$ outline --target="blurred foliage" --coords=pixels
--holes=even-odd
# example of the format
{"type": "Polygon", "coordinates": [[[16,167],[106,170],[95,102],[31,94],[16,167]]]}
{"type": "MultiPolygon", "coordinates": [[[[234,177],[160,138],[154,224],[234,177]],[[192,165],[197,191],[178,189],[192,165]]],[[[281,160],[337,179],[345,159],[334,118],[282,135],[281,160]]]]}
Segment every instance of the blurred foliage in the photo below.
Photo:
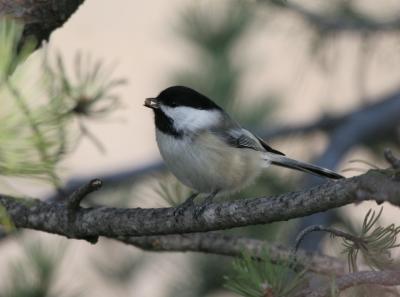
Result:
{"type": "Polygon", "coordinates": [[[146,265],[149,258],[144,253],[139,253],[131,247],[128,247],[126,251],[120,244],[112,240],[102,239],[102,244],[101,255],[95,255],[91,258],[91,262],[97,273],[107,281],[117,286],[129,284],[136,273],[139,273],[142,268],[146,265]],[[110,261],[109,254],[113,254],[112,261],[110,261]]]}
{"type": "Polygon", "coordinates": [[[0,50],[0,83],[2,84],[5,82],[15,69],[17,65],[24,61],[29,54],[34,50],[35,46],[35,42],[31,40],[26,43],[22,49],[18,49],[18,43],[21,38],[22,34],[23,27],[12,21],[5,18],[1,18],[0,25],[0,39],[1,43],[0,50]]]}
{"type": "MultiPolygon", "coordinates": [[[[301,72],[306,73],[315,64],[322,70],[321,74],[325,75],[330,85],[334,85],[341,67],[349,67],[349,63],[341,64],[342,57],[351,56],[354,61],[351,65],[352,87],[361,104],[367,104],[370,96],[375,97],[376,93],[372,92],[368,93],[371,89],[369,85],[371,76],[378,78],[380,70],[386,73],[391,71],[395,77],[399,77],[398,69],[394,66],[400,57],[397,45],[400,40],[400,33],[399,2],[385,1],[381,5],[374,1],[337,0],[333,1],[295,1],[273,0],[258,0],[270,18],[286,15],[295,20],[295,25],[305,33],[300,35],[307,44],[308,64],[307,62],[301,72]],[[384,43],[393,40],[397,44],[390,48],[384,43]],[[376,64],[383,66],[387,69],[376,69],[376,64]],[[350,54],[355,48],[355,55],[350,54]]],[[[390,88],[397,88],[398,83],[394,83],[390,88]]],[[[371,147],[377,144],[366,144],[371,147]]],[[[390,142],[393,146],[393,136],[390,142]]],[[[331,99],[329,95],[326,99],[331,99]]]]}
{"type": "Polygon", "coordinates": [[[194,57],[191,61],[189,69],[182,70],[174,75],[173,83],[190,86],[210,97],[232,114],[238,121],[246,126],[258,127],[265,118],[271,118],[277,104],[276,97],[268,93],[260,98],[245,97],[246,101],[240,100],[240,93],[244,78],[250,66],[246,63],[243,54],[235,52],[239,43],[251,32],[252,26],[256,18],[253,4],[240,1],[221,1],[217,4],[213,3],[213,11],[207,5],[203,7],[199,4],[194,5],[183,12],[182,16],[178,25],[176,31],[193,49],[192,53],[194,57]],[[246,104],[249,100],[253,104],[246,104]]]}
{"type": "Polygon", "coordinates": [[[59,54],[56,58],[56,62],[53,68],[47,63],[47,74],[53,81],[49,87],[49,93],[54,97],[63,97],[66,105],[67,115],[77,115],[85,117],[103,118],[118,107],[120,103],[117,96],[112,93],[115,87],[125,84],[125,80],[112,78],[113,71],[112,67],[107,67],[99,60],[93,60],[91,55],[78,53],[75,57],[74,76],[68,75],[63,59],[59,54]]]}
{"type": "MultiPolygon", "coordinates": [[[[397,239],[400,232],[400,227],[393,224],[385,227],[380,226],[379,222],[383,212],[383,206],[378,213],[371,209],[365,215],[361,229],[357,230],[349,221],[345,226],[348,230],[348,233],[354,236],[357,240],[353,241],[344,239],[343,244],[344,248],[341,253],[346,254],[350,271],[354,271],[365,270],[365,268],[360,269],[360,265],[366,265],[373,270],[377,270],[398,269],[399,264],[396,258],[392,258],[392,252],[395,248],[400,246],[397,239]]],[[[385,296],[390,297],[399,296],[398,290],[394,287],[385,287],[364,285],[348,289],[345,296],[358,297],[366,297],[385,296]]]]}
{"type": "Polygon", "coordinates": [[[115,109],[117,105],[117,97],[110,92],[124,81],[111,79],[109,69],[104,69],[101,62],[92,60],[89,56],[76,55],[75,77],[68,76],[62,58],[58,56],[54,67],[45,54],[39,65],[33,63],[39,59],[25,59],[35,47],[34,42],[25,43],[23,49],[18,49],[18,45],[22,32],[22,27],[14,22],[4,19],[0,19],[0,99],[0,163],[0,175],[7,176],[23,176],[41,178],[51,181],[55,187],[60,188],[60,183],[56,171],[56,167],[59,162],[77,143],[77,139],[71,136],[77,132],[72,132],[73,122],[79,120],[81,135],[88,136],[95,140],[80,121],[81,118],[102,117],[115,109]]]}
{"type": "Polygon", "coordinates": [[[63,258],[65,251],[65,247],[59,246],[56,248],[52,247],[50,253],[48,248],[42,244],[37,242],[33,243],[24,244],[25,259],[12,263],[8,269],[8,284],[6,288],[4,288],[0,294],[1,297],[77,297],[81,294],[67,293],[63,290],[55,289],[54,285],[57,278],[57,271],[63,258]]]}
{"type": "Polygon", "coordinates": [[[59,183],[54,173],[54,168],[59,156],[59,147],[63,145],[54,137],[45,138],[44,134],[58,129],[61,125],[52,117],[46,113],[51,112],[52,104],[48,104],[47,107],[41,106],[34,108],[29,108],[27,102],[16,85],[16,81],[18,77],[13,78],[12,74],[18,64],[22,62],[33,47],[28,45],[17,54],[17,47],[22,31],[22,27],[8,20],[2,19],[0,22],[0,52],[1,56],[0,69],[0,104],[2,108],[0,111],[0,175],[18,175],[41,176],[46,175],[52,177],[55,184],[59,183]]]}
{"type": "Polygon", "coordinates": [[[252,19],[251,13],[247,6],[240,2],[235,2],[236,5],[225,3],[224,11],[221,9],[210,13],[209,8],[203,8],[196,6],[189,8],[183,13],[179,24],[177,33],[182,36],[188,44],[190,44],[195,51],[197,59],[191,64],[192,70],[182,71],[177,75],[175,80],[185,85],[192,86],[211,97],[228,110],[232,110],[237,90],[242,74],[244,65],[238,66],[233,64],[232,52],[236,43],[245,35],[246,30],[250,26],[252,19]]]}
{"type": "Polygon", "coordinates": [[[211,254],[195,254],[191,256],[191,265],[196,268],[190,271],[191,275],[187,278],[176,282],[174,290],[170,292],[169,296],[178,297],[187,297],[208,296],[220,291],[224,284],[224,280],[220,275],[225,275],[231,272],[231,269],[230,265],[231,259],[211,254]]]}
{"type": "Polygon", "coordinates": [[[117,87],[126,83],[125,79],[114,79],[111,77],[113,73],[113,68],[109,66],[107,67],[99,60],[95,60],[88,54],[84,55],[78,52],[75,57],[73,75],[69,75],[61,55],[57,55],[54,65],[46,60],[45,63],[46,75],[48,79],[47,91],[50,98],[57,98],[61,104],[57,108],[63,111],[59,116],[59,119],[76,120],[78,124],[80,133],[79,137],[87,137],[100,151],[105,152],[104,147],[94,134],[91,133],[84,123],[84,119],[97,119],[102,120],[120,106],[119,98],[113,91],[117,87]]]}
{"type": "Polygon", "coordinates": [[[255,297],[268,296],[279,297],[290,296],[291,294],[296,292],[306,285],[307,281],[305,277],[305,270],[297,273],[290,269],[291,264],[287,263],[285,266],[272,263],[266,250],[264,250],[261,259],[254,259],[247,253],[243,253],[241,259],[236,259],[233,263],[233,276],[227,277],[225,286],[229,289],[245,297],[255,297]]]}

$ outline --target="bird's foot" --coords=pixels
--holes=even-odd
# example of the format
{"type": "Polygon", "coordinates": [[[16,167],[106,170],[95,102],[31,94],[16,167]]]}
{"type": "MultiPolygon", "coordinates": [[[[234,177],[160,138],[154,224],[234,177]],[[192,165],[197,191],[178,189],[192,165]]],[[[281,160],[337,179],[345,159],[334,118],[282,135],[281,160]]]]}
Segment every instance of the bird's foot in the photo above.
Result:
{"type": "Polygon", "coordinates": [[[197,206],[196,207],[194,211],[194,219],[196,219],[197,220],[204,212],[207,207],[207,206],[211,204],[211,201],[205,201],[205,202],[197,206]]]}
{"type": "Polygon", "coordinates": [[[202,215],[207,207],[213,202],[213,198],[216,196],[217,192],[216,190],[215,192],[210,195],[209,196],[205,198],[204,202],[196,207],[194,213],[194,218],[197,219],[202,215]]]}
{"type": "Polygon", "coordinates": [[[176,207],[173,213],[173,216],[179,216],[183,215],[184,212],[189,208],[194,206],[194,198],[199,194],[195,193],[197,194],[193,194],[190,196],[182,203],[176,207]]]}

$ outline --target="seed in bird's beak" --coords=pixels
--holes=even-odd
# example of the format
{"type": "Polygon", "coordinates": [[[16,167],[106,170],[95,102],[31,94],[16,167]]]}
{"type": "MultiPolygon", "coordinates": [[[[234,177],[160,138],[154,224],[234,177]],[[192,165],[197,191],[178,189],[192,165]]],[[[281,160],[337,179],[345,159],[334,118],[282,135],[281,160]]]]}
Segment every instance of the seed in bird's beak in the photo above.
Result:
{"type": "Polygon", "coordinates": [[[158,109],[159,107],[159,103],[157,99],[158,98],[149,98],[145,99],[145,101],[144,106],[154,109],[158,109]]]}

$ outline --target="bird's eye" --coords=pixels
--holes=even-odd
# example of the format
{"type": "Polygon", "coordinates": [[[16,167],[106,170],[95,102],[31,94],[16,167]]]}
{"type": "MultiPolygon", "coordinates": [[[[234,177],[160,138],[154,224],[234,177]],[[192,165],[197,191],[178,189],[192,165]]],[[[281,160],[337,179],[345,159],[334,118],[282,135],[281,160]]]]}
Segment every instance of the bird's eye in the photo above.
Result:
{"type": "Polygon", "coordinates": [[[176,102],[172,102],[168,105],[170,105],[170,107],[177,107],[177,103],[176,102]]]}

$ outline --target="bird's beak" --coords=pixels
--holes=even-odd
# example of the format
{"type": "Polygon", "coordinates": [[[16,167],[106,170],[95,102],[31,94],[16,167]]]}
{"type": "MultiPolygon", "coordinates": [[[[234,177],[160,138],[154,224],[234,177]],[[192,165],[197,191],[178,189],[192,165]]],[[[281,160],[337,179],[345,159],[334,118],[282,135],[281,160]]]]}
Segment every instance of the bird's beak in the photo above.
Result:
{"type": "Polygon", "coordinates": [[[145,99],[144,107],[145,106],[149,108],[155,109],[159,109],[159,103],[157,99],[158,98],[149,98],[145,99]]]}

